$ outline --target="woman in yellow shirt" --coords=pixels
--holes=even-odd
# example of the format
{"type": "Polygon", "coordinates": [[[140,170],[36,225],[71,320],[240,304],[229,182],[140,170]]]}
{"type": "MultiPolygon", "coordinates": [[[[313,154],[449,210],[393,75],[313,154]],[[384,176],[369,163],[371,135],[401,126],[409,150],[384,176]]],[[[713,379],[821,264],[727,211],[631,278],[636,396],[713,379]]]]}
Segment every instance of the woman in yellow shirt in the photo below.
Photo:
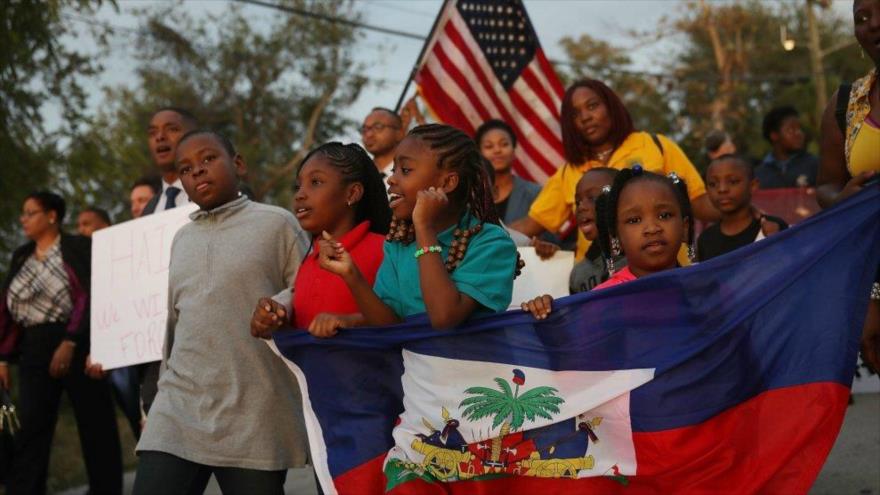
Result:
{"type": "MultiPolygon", "coordinates": [[[[594,167],[627,168],[639,163],[644,170],[664,174],[674,172],[686,181],[695,216],[701,220],[716,220],[720,216],[708,199],[703,181],[692,163],[677,144],[663,136],[636,131],[630,114],[618,96],[606,85],[599,80],[586,79],[576,82],[567,89],[561,108],[561,126],[566,163],[551,176],[530,208],[528,216],[510,226],[530,236],[536,236],[545,231],[557,232],[573,215],[576,183],[586,171],[594,167]]],[[[582,258],[589,244],[579,231],[576,259],[582,258]]]]}
{"type": "MultiPolygon", "coordinates": [[[[820,167],[817,180],[817,199],[822,207],[827,208],[861,190],[867,181],[880,173],[880,67],[880,0],[856,0],[853,4],[854,34],[865,54],[873,61],[875,68],[862,78],[853,83],[846,94],[839,90],[833,95],[823,114],[821,126],[821,144],[820,167]]],[[[862,351],[864,360],[876,371],[880,371],[880,279],[873,286],[862,337],[862,351]]]]}

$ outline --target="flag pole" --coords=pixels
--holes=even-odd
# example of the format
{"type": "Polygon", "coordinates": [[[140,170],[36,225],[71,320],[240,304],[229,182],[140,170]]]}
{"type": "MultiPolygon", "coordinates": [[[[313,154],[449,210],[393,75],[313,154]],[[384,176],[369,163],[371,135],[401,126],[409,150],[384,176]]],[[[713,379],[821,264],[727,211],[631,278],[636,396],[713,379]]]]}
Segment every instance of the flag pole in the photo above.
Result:
{"type": "Polygon", "coordinates": [[[449,2],[458,0],[444,0],[444,1],[434,21],[428,36],[425,41],[418,57],[409,75],[408,79],[398,100],[394,108],[394,112],[398,113],[412,81],[416,75],[429,44],[434,37],[435,30],[449,2]]]}

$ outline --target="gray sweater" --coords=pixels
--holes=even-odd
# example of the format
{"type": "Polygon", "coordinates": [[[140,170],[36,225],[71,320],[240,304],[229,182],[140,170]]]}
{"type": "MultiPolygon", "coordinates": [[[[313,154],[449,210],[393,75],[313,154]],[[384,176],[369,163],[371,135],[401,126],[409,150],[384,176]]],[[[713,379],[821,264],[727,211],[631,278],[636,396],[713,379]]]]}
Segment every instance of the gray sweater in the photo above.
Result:
{"type": "Polygon", "coordinates": [[[289,211],[256,203],[242,197],[210,211],[199,210],[191,215],[193,222],[183,227],[174,238],[170,260],[168,321],[158,393],[136,450],[165,452],[201,464],[263,470],[280,470],[303,465],[306,459],[306,441],[299,388],[294,377],[280,358],[262,341],[249,335],[249,322],[258,299],[290,286],[309,245],[308,238],[289,211]]]}

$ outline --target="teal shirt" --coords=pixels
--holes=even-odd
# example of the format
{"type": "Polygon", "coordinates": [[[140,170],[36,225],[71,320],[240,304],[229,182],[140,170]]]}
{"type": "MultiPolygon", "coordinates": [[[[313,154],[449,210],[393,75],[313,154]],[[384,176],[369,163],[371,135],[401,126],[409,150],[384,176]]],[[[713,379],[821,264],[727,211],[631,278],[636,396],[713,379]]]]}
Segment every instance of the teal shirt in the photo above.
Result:
{"type": "MultiPolygon", "coordinates": [[[[506,310],[511,302],[513,283],[517,260],[516,246],[503,228],[495,224],[485,223],[481,231],[470,240],[463,260],[451,274],[451,278],[458,290],[474,299],[482,306],[492,312],[501,312],[506,310]]],[[[386,241],[384,245],[384,259],[378,271],[374,287],[375,293],[399,316],[403,318],[426,312],[420,284],[418,262],[414,255],[419,246],[414,242],[407,245],[397,242],[386,241]]],[[[457,224],[438,235],[439,244],[442,248],[442,256],[445,261],[457,224]]],[[[468,228],[478,223],[477,219],[467,213],[459,224],[468,228]]]]}

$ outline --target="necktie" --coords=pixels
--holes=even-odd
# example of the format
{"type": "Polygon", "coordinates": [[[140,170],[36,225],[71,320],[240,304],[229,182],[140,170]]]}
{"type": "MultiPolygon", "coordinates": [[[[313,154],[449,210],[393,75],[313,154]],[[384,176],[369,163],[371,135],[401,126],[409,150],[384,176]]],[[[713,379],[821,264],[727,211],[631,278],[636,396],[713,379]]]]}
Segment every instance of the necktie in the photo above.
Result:
{"type": "Polygon", "coordinates": [[[166,199],[165,210],[173,209],[176,205],[175,201],[177,196],[181,191],[179,188],[171,186],[166,189],[164,195],[165,193],[166,199]]]}

